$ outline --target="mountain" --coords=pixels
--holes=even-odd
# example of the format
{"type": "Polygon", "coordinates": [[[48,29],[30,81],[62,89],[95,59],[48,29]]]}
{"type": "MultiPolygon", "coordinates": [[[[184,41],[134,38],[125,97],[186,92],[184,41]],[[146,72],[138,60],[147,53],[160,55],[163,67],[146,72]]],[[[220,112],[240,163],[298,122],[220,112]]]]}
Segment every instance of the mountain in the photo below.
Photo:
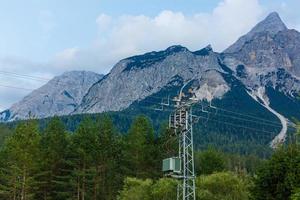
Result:
{"type": "MultiPolygon", "coordinates": [[[[300,84],[299,80],[300,74],[300,33],[295,30],[287,29],[277,13],[271,13],[268,17],[256,26],[247,34],[243,36],[235,43],[223,52],[222,56],[224,64],[230,68],[233,71],[235,76],[238,77],[254,96],[261,95],[260,99],[263,97],[267,98],[264,91],[268,88],[272,88],[276,91],[283,93],[286,97],[294,99],[297,97],[300,90],[300,84]]],[[[269,100],[265,98],[267,104],[269,100]]]]}
{"type": "Polygon", "coordinates": [[[255,35],[262,33],[269,33],[270,35],[274,35],[281,31],[284,31],[288,29],[281,19],[278,13],[276,12],[272,12],[262,21],[255,26],[250,32],[243,36],[238,39],[238,41],[233,44],[224,51],[226,53],[230,53],[237,52],[243,48],[244,44],[250,41],[254,38],[255,35]]]}
{"type": "MultiPolygon", "coordinates": [[[[212,48],[209,46],[199,51],[193,52],[182,46],[172,46],[163,51],[147,53],[143,55],[131,57],[120,61],[119,63],[115,65],[111,72],[100,81],[92,86],[75,113],[96,113],[108,111],[118,111],[126,108],[131,105],[134,101],[143,99],[146,97],[159,91],[175,78],[179,77],[186,81],[193,79],[197,79],[202,80],[201,83],[206,89],[201,88],[197,93],[200,99],[206,98],[203,92],[211,93],[215,90],[221,90],[215,95],[220,95],[226,92],[229,88],[220,74],[223,70],[219,63],[219,57],[217,53],[213,52],[212,48]]],[[[209,94],[212,96],[211,99],[215,94],[209,94]]]]}
{"type": "MultiPolygon", "coordinates": [[[[110,111],[116,111],[132,109],[139,109],[139,106],[152,107],[149,103],[159,96],[162,98],[172,94],[172,91],[178,91],[184,83],[193,80],[188,89],[193,92],[201,105],[206,101],[210,105],[214,104],[222,108],[234,110],[245,114],[252,113],[275,122],[278,127],[261,127],[269,132],[263,143],[271,142],[271,146],[275,146],[286,139],[290,121],[293,117],[300,118],[299,114],[295,110],[300,107],[297,97],[300,90],[300,65],[299,60],[300,44],[300,33],[295,30],[288,29],[277,13],[273,12],[253,28],[250,32],[243,36],[222,53],[215,53],[210,46],[193,53],[183,46],[173,46],[163,51],[147,53],[143,55],[131,57],[120,61],[105,78],[92,86],[75,113],[96,113],[110,111]],[[290,102],[290,108],[276,102],[290,102]]],[[[160,119],[159,115],[153,114],[152,119],[160,119]]],[[[220,128],[220,124],[209,123],[213,126],[220,128]]],[[[220,120],[220,116],[215,116],[215,121],[220,120]]],[[[249,126],[256,128],[258,124],[252,124],[249,126]]],[[[146,109],[140,113],[150,113],[146,109]]],[[[212,121],[212,116],[204,116],[212,121]]],[[[254,135],[253,130],[246,133],[254,135]]],[[[257,136],[262,135],[262,132],[257,132],[257,136]]],[[[217,133],[221,130],[212,130],[217,133]]],[[[198,144],[202,142],[199,139],[198,144]]]]}
{"type": "Polygon", "coordinates": [[[100,80],[104,76],[92,72],[80,71],[70,71],[72,72],[67,72],[50,80],[47,84],[36,90],[31,93],[22,100],[14,105],[9,109],[0,113],[0,121],[9,121],[26,119],[31,118],[42,118],[49,117],[57,115],[67,115],[73,112],[76,107],[81,103],[83,97],[87,92],[90,87],[96,82],[100,80]]]}
{"type": "MultiPolygon", "coordinates": [[[[227,66],[234,72],[234,76],[238,77],[246,87],[250,96],[278,118],[282,124],[282,128],[276,139],[274,139],[272,144],[285,140],[288,123],[288,118],[295,117],[300,117],[295,113],[291,115],[292,111],[290,110],[299,107],[297,97],[300,90],[300,64],[300,33],[295,30],[291,30],[286,27],[277,13],[271,13],[269,16],[253,28],[250,32],[243,36],[235,43],[223,52],[223,63],[227,66]],[[279,101],[277,98],[270,98],[270,94],[267,93],[271,90],[276,93],[281,94],[286,98],[286,102],[290,99],[297,105],[284,110],[281,110],[280,114],[272,105],[279,101]]],[[[281,105],[276,105],[281,107],[281,105]]]]}
{"type": "MultiPolygon", "coordinates": [[[[214,52],[210,45],[198,51],[192,51],[180,45],[173,46],[161,51],[155,51],[127,58],[120,61],[113,67],[109,74],[103,76],[89,72],[71,72],[55,78],[47,84],[29,95],[9,109],[0,114],[1,121],[9,121],[28,118],[29,115],[41,118],[57,115],[92,113],[101,113],[115,110],[118,115],[134,116],[138,114],[146,114],[151,117],[156,126],[168,118],[168,113],[159,112],[161,102],[171,101],[175,97],[182,86],[186,84],[185,94],[193,93],[198,102],[195,106],[195,113],[200,115],[200,120],[195,129],[199,132],[195,136],[196,146],[200,148],[212,142],[217,145],[226,148],[231,145],[243,152],[256,145],[274,146],[285,140],[290,129],[290,121],[294,118],[300,119],[298,94],[300,90],[300,33],[295,30],[288,29],[278,14],[274,11],[245,35],[240,38],[222,53],[214,52]]],[[[118,123],[122,123],[121,117],[117,117],[118,123]]]]}

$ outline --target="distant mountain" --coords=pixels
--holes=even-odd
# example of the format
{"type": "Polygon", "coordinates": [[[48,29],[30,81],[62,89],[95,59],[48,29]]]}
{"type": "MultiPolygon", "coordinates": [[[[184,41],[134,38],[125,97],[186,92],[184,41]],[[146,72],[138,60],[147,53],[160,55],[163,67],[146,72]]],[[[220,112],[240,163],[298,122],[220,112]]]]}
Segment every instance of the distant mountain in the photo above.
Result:
{"type": "Polygon", "coordinates": [[[240,51],[246,43],[250,42],[255,36],[256,35],[262,33],[268,33],[268,34],[273,36],[279,32],[282,31],[286,31],[287,29],[286,25],[284,24],[279,15],[277,12],[274,12],[269,14],[266,18],[255,26],[250,32],[243,36],[238,39],[238,41],[233,44],[223,52],[228,53],[232,53],[240,51]]]}
{"type": "Polygon", "coordinates": [[[288,98],[295,98],[300,90],[300,84],[299,80],[300,74],[300,33],[295,30],[287,29],[277,13],[271,13],[268,17],[252,29],[249,33],[242,37],[235,43],[227,49],[224,52],[222,56],[224,62],[244,84],[250,90],[255,91],[262,90],[267,87],[270,87],[285,94],[288,98]]]}
{"type": "MultiPolygon", "coordinates": [[[[135,115],[138,110],[150,115],[154,121],[161,122],[163,115],[157,115],[148,110],[142,110],[144,107],[153,108],[153,103],[159,104],[162,98],[175,96],[183,84],[190,82],[185,92],[193,92],[199,102],[197,106],[204,111],[200,104],[208,104],[208,109],[212,109],[211,105],[215,105],[222,109],[226,109],[246,115],[252,114],[270,121],[259,123],[251,118],[246,123],[253,128],[249,130],[242,129],[244,134],[258,134],[250,137],[243,136],[249,140],[264,145],[272,143],[274,145],[285,140],[289,122],[294,117],[300,119],[300,104],[297,97],[300,90],[300,33],[295,30],[288,29],[282,21],[278,14],[274,12],[269,15],[248,33],[240,38],[232,45],[222,53],[214,52],[210,45],[198,51],[191,51],[180,45],[172,46],[162,51],[148,53],[123,59],[115,65],[108,75],[103,76],[89,72],[71,72],[55,78],[43,87],[35,91],[13,106],[0,114],[2,121],[9,121],[28,118],[30,115],[41,118],[57,115],[92,113],[100,113],[110,111],[121,111],[135,115]],[[277,127],[266,127],[260,125],[269,123],[273,120],[277,127]],[[259,136],[262,132],[266,135],[264,140],[258,140],[259,136]],[[257,127],[264,131],[256,131],[257,127]]],[[[205,111],[207,120],[201,124],[211,125],[198,127],[208,139],[215,133],[220,137],[226,137],[221,133],[228,132],[227,137],[231,140],[240,140],[240,129],[228,131],[228,127],[220,129],[219,120],[225,121],[220,115],[229,115],[219,111],[211,113],[205,111]]],[[[198,139],[198,145],[203,141],[198,139]]],[[[226,124],[235,122],[231,120],[226,124]]],[[[235,120],[237,124],[242,123],[235,120]]]]}
{"type": "Polygon", "coordinates": [[[47,84],[36,90],[31,93],[22,100],[14,105],[9,109],[5,111],[0,114],[0,120],[5,121],[9,121],[26,119],[31,118],[42,118],[49,117],[57,115],[67,115],[73,112],[77,106],[81,103],[83,97],[87,92],[91,86],[102,78],[104,76],[92,72],[80,71],[70,71],[72,72],[67,72],[50,80],[47,84]]]}
{"type": "Polygon", "coordinates": [[[225,65],[229,67],[234,73],[234,74],[246,87],[250,96],[280,119],[282,125],[282,129],[279,135],[273,142],[283,141],[286,136],[285,134],[287,130],[287,117],[291,118],[290,113],[291,113],[290,109],[295,109],[295,106],[288,109],[282,110],[279,114],[271,105],[279,101],[275,97],[271,98],[267,91],[271,89],[276,92],[280,93],[288,99],[293,99],[295,104],[299,104],[296,98],[300,90],[300,79],[298,78],[300,74],[300,33],[295,30],[289,30],[282,21],[277,13],[271,13],[267,18],[254,27],[249,33],[243,36],[235,43],[225,50],[222,56],[225,65]]]}
{"type": "MultiPolygon", "coordinates": [[[[126,108],[131,105],[134,101],[143,99],[146,97],[159,91],[170,83],[175,77],[179,77],[186,81],[192,79],[201,79],[200,84],[206,88],[197,88],[200,90],[197,93],[200,99],[207,98],[205,93],[212,93],[216,90],[223,89],[217,95],[220,96],[230,89],[220,74],[224,70],[220,67],[218,54],[213,51],[210,46],[199,51],[193,52],[182,46],[173,46],[163,51],[147,53],[143,55],[131,57],[121,61],[113,68],[111,72],[100,81],[92,86],[75,113],[96,113],[108,111],[118,111],[126,108]]],[[[216,95],[212,94],[210,94],[211,98],[216,95]]]]}

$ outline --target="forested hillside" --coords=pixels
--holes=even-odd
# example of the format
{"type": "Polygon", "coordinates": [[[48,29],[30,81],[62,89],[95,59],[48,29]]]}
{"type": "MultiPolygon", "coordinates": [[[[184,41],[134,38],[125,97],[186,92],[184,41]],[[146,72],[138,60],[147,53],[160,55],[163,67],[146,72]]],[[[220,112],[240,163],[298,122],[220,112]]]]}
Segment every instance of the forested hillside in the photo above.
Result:
{"type": "MultiPolygon", "coordinates": [[[[107,116],[99,117],[85,117],[74,131],[67,131],[62,121],[58,118],[51,119],[40,128],[37,121],[31,120],[20,123],[12,129],[1,127],[0,132],[1,137],[7,135],[5,142],[1,143],[0,158],[0,199],[11,200],[19,199],[26,200],[54,199],[56,200],[75,199],[79,200],[90,199],[148,200],[171,200],[175,199],[177,184],[176,180],[164,177],[161,171],[162,159],[176,155],[177,149],[177,142],[167,127],[162,125],[157,132],[153,127],[153,123],[146,117],[142,116],[134,118],[126,134],[120,131],[114,124],[113,120],[107,116]]],[[[281,147],[275,151],[269,159],[262,159],[255,155],[242,155],[223,152],[211,146],[195,153],[197,182],[196,194],[199,199],[211,200],[218,199],[230,200],[235,199],[239,200],[256,199],[299,199],[300,177],[300,149],[295,140],[293,144],[281,147]]]]}

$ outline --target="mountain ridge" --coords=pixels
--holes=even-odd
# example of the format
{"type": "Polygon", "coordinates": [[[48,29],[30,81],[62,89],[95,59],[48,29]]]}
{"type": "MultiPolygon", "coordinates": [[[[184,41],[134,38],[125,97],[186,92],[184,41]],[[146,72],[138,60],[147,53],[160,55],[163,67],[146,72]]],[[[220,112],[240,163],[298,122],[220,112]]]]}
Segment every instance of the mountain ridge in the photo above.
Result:
{"type": "Polygon", "coordinates": [[[42,118],[49,117],[57,115],[63,115],[70,114],[74,109],[81,101],[83,96],[85,93],[93,83],[101,79],[104,76],[93,72],[83,71],[68,71],[59,76],[57,76],[52,79],[47,83],[23,98],[20,102],[13,104],[11,108],[0,113],[0,120],[5,121],[22,120],[30,118],[42,118]]]}
{"type": "MultiPolygon", "coordinates": [[[[290,113],[295,112],[276,104],[277,98],[293,99],[293,103],[298,107],[297,95],[300,90],[300,58],[300,33],[285,26],[278,14],[274,12],[269,15],[222,53],[214,52],[211,45],[197,51],[191,51],[187,48],[180,45],[171,46],[164,50],[151,52],[126,58],[119,61],[107,75],[95,78],[83,89],[80,85],[75,89],[86,91],[79,94],[74,104],[74,95],[67,90],[61,90],[59,96],[63,95],[65,106],[73,102],[73,107],[63,112],[55,111],[46,115],[36,115],[36,117],[41,118],[57,115],[63,115],[89,113],[97,113],[126,110],[133,105],[136,109],[147,98],[159,93],[163,94],[167,92],[167,88],[172,86],[173,90],[179,90],[180,84],[173,83],[184,83],[193,80],[188,89],[195,94],[198,104],[216,102],[228,105],[225,101],[234,101],[241,93],[249,105],[251,100],[254,107],[277,117],[284,127],[285,120],[291,119],[290,113]],[[235,85],[241,85],[238,90],[235,85]],[[275,110],[272,106],[276,105],[275,110]],[[273,93],[270,96],[271,89],[273,93]],[[237,95],[232,97],[229,95],[237,95]]],[[[9,121],[28,118],[29,109],[25,111],[14,109],[9,109],[0,114],[0,121],[9,121]]],[[[238,100],[235,105],[243,109],[244,100],[238,100]]],[[[280,141],[285,139],[286,129],[281,135],[280,141]]],[[[22,107],[20,102],[17,106],[22,107]]],[[[46,108],[53,111],[51,107],[46,108]]],[[[278,142],[273,140],[272,144],[278,142]]]]}

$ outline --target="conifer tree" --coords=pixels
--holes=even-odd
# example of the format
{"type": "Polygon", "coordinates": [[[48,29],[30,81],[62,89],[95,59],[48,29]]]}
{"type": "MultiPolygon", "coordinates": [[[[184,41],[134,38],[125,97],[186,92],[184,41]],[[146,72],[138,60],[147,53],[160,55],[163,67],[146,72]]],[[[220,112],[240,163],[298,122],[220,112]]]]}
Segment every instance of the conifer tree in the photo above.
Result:
{"type": "Polygon", "coordinates": [[[75,133],[72,137],[71,151],[72,157],[72,162],[73,168],[71,181],[73,190],[73,197],[79,200],[92,199],[92,186],[93,178],[95,175],[95,159],[98,155],[98,143],[99,143],[97,135],[97,125],[89,118],[85,118],[81,123],[75,133]]]}
{"type": "Polygon", "coordinates": [[[50,121],[42,135],[41,142],[41,155],[42,161],[39,166],[39,171],[37,179],[40,181],[39,188],[37,196],[41,199],[54,200],[66,199],[68,196],[67,192],[68,190],[68,184],[69,166],[66,160],[67,152],[69,146],[69,142],[67,136],[63,123],[58,119],[60,118],[55,117],[50,121]]]}
{"type": "Polygon", "coordinates": [[[155,145],[155,140],[154,131],[152,126],[150,122],[145,116],[140,116],[135,119],[130,128],[126,139],[126,143],[125,158],[127,166],[127,173],[132,176],[140,178],[144,178],[152,176],[155,172],[154,170],[156,165],[157,165],[155,157],[155,148],[157,148],[155,145]]]}
{"type": "Polygon", "coordinates": [[[34,199],[34,193],[37,183],[35,180],[35,175],[37,171],[37,164],[40,160],[39,149],[40,137],[38,129],[37,123],[33,121],[28,121],[28,122],[19,124],[16,129],[13,135],[7,139],[1,153],[1,158],[3,159],[1,168],[0,179],[1,180],[0,191],[1,198],[6,199],[14,199],[27,200],[34,199]]]}
{"type": "Polygon", "coordinates": [[[114,199],[117,194],[118,190],[122,187],[123,178],[122,169],[122,147],[121,139],[116,130],[111,119],[107,116],[105,116],[100,119],[99,126],[99,134],[100,152],[99,154],[100,158],[99,163],[102,163],[103,167],[102,175],[103,185],[105,185],[105,191],[104,193],[105,199],[114,199]]]}

